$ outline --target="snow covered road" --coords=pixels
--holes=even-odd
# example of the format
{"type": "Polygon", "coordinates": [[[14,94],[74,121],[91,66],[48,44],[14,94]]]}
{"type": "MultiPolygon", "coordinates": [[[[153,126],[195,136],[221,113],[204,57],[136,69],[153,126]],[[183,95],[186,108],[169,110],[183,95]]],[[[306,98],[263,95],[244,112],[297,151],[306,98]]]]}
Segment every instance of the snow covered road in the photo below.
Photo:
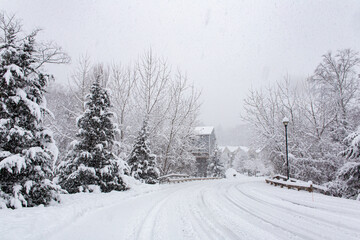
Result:
{"type": "Polygon", "coordinates": [[[360,239],[360,201],[341,199],[300,191],[283,189],[267,185],[262,178],[242,178],[234,180],[223,180],[201,181],[178,184],[149,187],[145,192],[137,193],[126,192],[120,193],[84,195],[76,202],[76,197],[71,196],[75,202],[66,201],[62,206],[56,206],[45,208],[23,209],[14,211],[8,210],[0,211],[0,239],[138,239],[266,239],[360,239]],[[22,228],[27,219],[39,224],[32,223],[34,227],[30,229],[22,228]],[[65,212],[76,211],[71,217],[65,212]],[[81,205],[83,210],[77,210],[81,205]],[[107,196],[102,199],[98,196],[107,196]],[[44,225],[41,229],[38,225],[44,225]]]}

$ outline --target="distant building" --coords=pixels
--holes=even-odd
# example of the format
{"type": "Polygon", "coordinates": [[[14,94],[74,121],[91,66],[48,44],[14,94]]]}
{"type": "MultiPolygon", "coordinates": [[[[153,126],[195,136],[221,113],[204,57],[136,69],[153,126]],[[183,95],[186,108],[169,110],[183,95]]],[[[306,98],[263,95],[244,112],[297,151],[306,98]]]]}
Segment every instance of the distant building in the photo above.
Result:
{"type": "Polygon", "coordinates": [[[221,161],[225,164],[225,168],[234,168],[237,170],[239,169],[236,169],[240,163],[240,166],[247,158],[248,160],[248,154],[249,148],[244,146],[222,146],[220,147],[219,148],[221,161]]]}
{"type": "Polygon", "coordinates": [[[214,153],[216,145],[216,140],[215,131],[214,127],[210,126],[205,126],[207,127],[197,127],[194,129],[194,133],[196,136],[195,140],[194,138],[195,149],[193,152],[196,158],[197,166],[198,170],[197,172],[197,176],[206,177],[207,175],[207,169],[210,159],[210,158],[214,153]]]}

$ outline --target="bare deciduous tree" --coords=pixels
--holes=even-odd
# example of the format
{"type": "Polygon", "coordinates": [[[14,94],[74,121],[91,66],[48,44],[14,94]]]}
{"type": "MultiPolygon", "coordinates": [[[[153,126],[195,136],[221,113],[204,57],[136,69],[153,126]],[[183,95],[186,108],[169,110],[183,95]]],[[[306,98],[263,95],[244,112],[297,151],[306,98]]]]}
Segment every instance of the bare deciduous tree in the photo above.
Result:
{"type": "Polygon", "coordinates": [[[137,79],[137,71],[133,69],[129,68],[124,68],[120,65],[113,64],[111,68],[111,76],[110,87],[112,90],[112,94],[114,109],[117,114],[117,118],[120,131],[120,141],[122,142],[124,141],[127,124],[130,124],[130,118],[132,114],[133,110],[134,102],[134,92],[135,86],[137,79]]]}
{"type": "Polygon", "coordinates": [[[359,78],[355,71],[359,67],[360,61],[358,52],[350,49],[343,49],[345,50],[340,50],[334,55],[330,52],[324,55],[322,63],[319,64],[310,80],[318,83],[319,90],[328,93],[328,103],[332,103],[337,109],[337,121],[347,121],[348,104],[354,99],[355,94],[358,90],[359,86],[359,78]]]}

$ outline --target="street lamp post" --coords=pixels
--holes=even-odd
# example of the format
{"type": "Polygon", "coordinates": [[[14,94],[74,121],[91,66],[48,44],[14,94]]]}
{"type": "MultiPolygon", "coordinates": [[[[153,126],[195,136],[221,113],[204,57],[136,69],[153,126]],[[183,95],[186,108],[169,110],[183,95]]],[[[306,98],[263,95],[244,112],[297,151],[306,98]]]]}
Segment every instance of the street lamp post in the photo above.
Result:
{"type": "Polygon", "coordinates": [[[284,117],[283,121],[282,121],[285,127],[285,132],[286,148],[286,156],[287,172],[287,180],[289,180],[289,168],[288,153],[288,147],[287,132],[287,128],[289,121],[290,120],[286,117],[284,117]]]}

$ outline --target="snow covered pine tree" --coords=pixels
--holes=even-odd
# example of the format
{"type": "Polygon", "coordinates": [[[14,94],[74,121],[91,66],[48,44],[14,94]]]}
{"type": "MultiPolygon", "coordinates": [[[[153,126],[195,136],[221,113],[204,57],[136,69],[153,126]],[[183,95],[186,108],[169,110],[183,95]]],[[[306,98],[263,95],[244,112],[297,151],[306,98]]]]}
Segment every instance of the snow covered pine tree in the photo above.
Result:
{"type": "Polygon", "coordinates": [[[214,152],[212,156],[211,155],[210,163],[208,167],[208,175],[214,177],[224,177],[225,175],[225,170],[224,166],[221,162],[221,160],[219,156],[219,149],[216,147],[214,152]]]}
{"type": "Polygon", "coordinates": [[[77,119],[77,126],[80,128],[77,135],[81,140],[72,142],[73,148],[66,160],[59,165],[59,184],[70,193],[89,191],[91,192],[96,191],[109,192],[115,189],[119,191],[128,189],[127,185],[124,181],[123,177],[129,170],[126,162],[116,156],[112,151],[112,147],[114,143],[116,128],[112,122],[113,113],[108,111],[111,106],[109,97],[106,90],[101,87],[99,83],[100,76],[98,76],[95,82],[91,87],[86,104],[86,109],[83,115],[77,119]]]}
{"type": "Polygon", "coordinates": [[[21,27],[15,22],[9,22],[5,25],[4,15],[0,13],[1,21],[1,28],[5,34],[0,39],[0,160],[0,208],[11,208],[30,207],[42,204],[47,205],[53,200],[59,201],[58,193],[61,191],[60,187],[52,182],[53,172],[53,164],[57,157],[57,150],[51,132],[43,127],[43,116],[47,112],[43,95],[44,89],[51,75],[43,74],[39,69],[39,62],[36,57],[35,42],[36,31],[25,37],[17,37],[21,27]]]}
{"type": "Polygon", "coordinates": [[[159,170],[156,166],[156,155],[152,154],[148,146],[148,132],[147,127],[148,129],[148,124],[146,120],[145,120],[142,127],[141,131],[140,131],[133,149],[130,155],[128,162],[131,170],[131,174],[134,178],[145,182],[149,184],[154,184],[158,182],[159,170]]]}

